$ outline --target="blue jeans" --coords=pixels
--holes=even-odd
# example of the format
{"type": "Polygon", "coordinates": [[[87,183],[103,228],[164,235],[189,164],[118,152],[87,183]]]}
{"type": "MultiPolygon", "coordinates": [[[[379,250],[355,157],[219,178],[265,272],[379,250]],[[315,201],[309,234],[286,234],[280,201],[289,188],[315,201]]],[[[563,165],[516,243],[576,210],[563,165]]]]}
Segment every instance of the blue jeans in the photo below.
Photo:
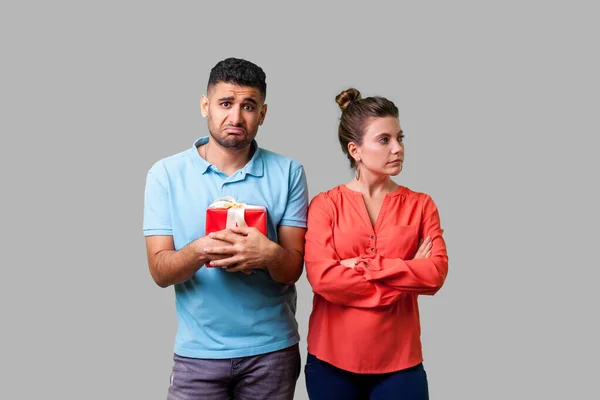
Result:
{"type": "Polygon", "coordinates": [[[199,359],[183,357],[175,354],[173,370],[168,395],[168,400],[260,400],[264,399],[275,400],[293,400],[296,383],[301,370],[301,365],[299,348],[297,344],[288,348],[270,353],[248,357],[228,359],[199,359]]]}
{"type": "Polygon", "coordinates": [[[313,355],[308,353],[305,369],[306,386],[310,400],[392,400],[396,399],[403,400],[429,400],[427,376],[422,363],[410,368],[390,373],[380,374],[357,374],[340,369],[318,359],[313,355]]]}

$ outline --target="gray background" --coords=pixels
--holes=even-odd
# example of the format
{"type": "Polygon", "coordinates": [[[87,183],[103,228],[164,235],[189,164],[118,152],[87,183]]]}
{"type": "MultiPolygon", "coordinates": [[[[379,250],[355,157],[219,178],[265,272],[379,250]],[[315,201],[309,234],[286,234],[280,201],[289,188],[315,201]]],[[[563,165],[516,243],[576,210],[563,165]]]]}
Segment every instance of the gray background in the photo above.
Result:
{"type": "MultiPolygon", "coordinates": [[[[366,95],[385,95],[397,103],[406,135],[406,164],[397,182],[431,195],[438,204],[449,250],[450,272],[444,288],[434,297],[420,299],[425,360],[432,399],[531,399],[598,398],[598,317],[595,292],[598,273],[597,149],[599,98],[598,15],[591,2],[530,1],[376,2],[353,6],[345,2],[298,2],[292,5],[256,2],[94,2],[15,2],[0,5],[2,56],[0,83],[1,108],[2,248],[1,331],[2,399],[165,399],[176,326],[173,288],[159,289],[148,274],[141,228],[145,174],[154,161],[187,148],[207,131],[198,106],[211,66],[227,56],[246,58],[262,66],[267,73],[269,113],[257,139],[262,146],[298,159],[306,167],[311,197],[349,179],[351,173],[337,143],[336,131],[339,114],[334,95],[352,85],[366,95]]],[[[298,321],[305,339],[312,295],[304,274],[299,283],[298,321]]],[[[298,382],[297,399],[307,399],[303,374],[298,382]]]]}

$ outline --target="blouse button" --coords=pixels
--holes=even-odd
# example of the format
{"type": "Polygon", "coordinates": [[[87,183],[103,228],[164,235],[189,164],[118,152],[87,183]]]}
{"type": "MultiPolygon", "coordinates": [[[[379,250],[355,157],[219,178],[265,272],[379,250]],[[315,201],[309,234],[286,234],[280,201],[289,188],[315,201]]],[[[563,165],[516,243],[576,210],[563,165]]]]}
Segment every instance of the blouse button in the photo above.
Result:
{"type": "Polygon", "coordinates": [[[371,236],[371,240],[374,240],[375,238],[375,236],[371,236]]]}
{"type": "Polygon", "coordinates": [[[371,248],[371,252],[374,252],[376,250],[373,248],[371,248]]]}

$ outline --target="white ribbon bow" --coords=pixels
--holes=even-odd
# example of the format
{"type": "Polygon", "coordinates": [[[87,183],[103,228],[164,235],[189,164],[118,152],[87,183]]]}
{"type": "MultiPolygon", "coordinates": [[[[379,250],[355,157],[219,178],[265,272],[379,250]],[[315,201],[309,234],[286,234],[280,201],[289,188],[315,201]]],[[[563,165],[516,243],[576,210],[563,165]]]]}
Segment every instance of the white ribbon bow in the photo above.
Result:
{"type": "Polygon", "coordinates": [[[248,226],[246,222],[244,217],[245,209],[265,209],[265,207],[252,205],[248,205],[244,203],[238,203],[234,198],[230,196],[218,198],[213,201],[209,208],[224,208],[228,209],[227,213],[226,228],[231,228],[237,226],[244,227],[248,226]]]}

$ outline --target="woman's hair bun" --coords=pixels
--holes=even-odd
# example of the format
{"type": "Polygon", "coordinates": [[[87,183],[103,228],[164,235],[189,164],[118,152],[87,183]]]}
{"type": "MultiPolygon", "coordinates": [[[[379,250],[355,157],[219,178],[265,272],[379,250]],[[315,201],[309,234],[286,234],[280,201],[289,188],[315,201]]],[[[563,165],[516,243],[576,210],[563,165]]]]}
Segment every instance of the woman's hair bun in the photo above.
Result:
{"type": "Polygon", "coordinates": [[[350,88],[343,91],[337,95],[335,99],[343,113],[352,103],[360,99],[360,92],[354,88],[350,88]]]}

